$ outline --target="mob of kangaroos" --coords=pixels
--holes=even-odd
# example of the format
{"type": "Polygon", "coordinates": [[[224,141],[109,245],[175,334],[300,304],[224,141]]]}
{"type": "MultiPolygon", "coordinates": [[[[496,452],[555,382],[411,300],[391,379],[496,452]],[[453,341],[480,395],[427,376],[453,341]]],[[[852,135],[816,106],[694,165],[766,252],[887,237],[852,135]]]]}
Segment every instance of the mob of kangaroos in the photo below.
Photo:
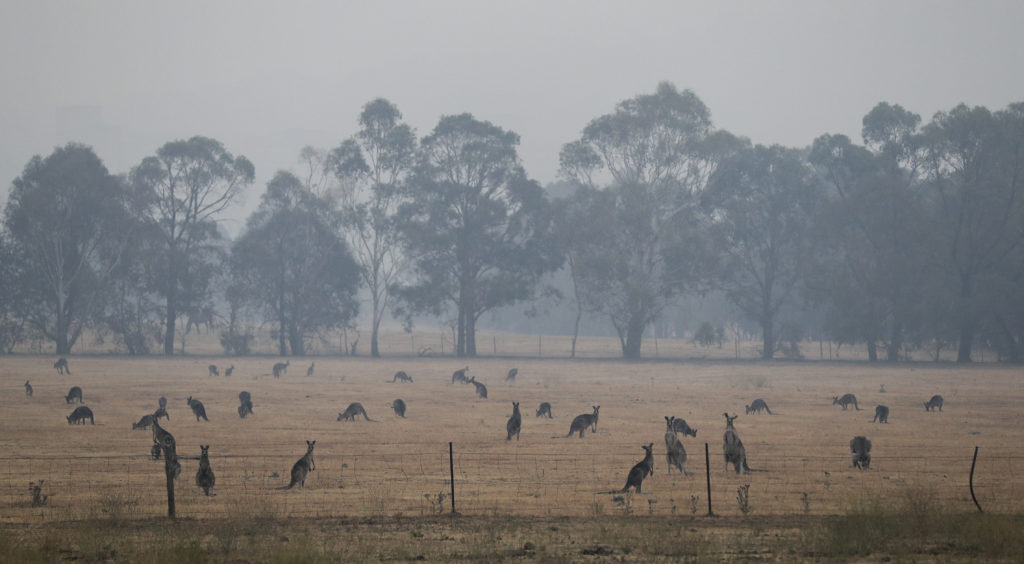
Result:
{"type": "Polygon", "coordinates": [[[399,382],[402,383],[413,383],[413,378],[403,371],[399,371],[395,373],[395,374],[391,383],[399,382]]]}
{"type": "Polygon", "coordinates": [[[77,399],[79,404],[83,403],[83,393],[81,387],[77,386],[72,386],[69,391],[65,398],[67,404],[69,404],[73,401],[77,399]]]}
{"type": "Polygon", "coordinates": [[[513,412],[507,423],[507,440],[510,440],[514,434],[519,441],[522,422],[522,419],[519,407],[519,402],[513,402],[513,412]]]}
{"type": "Polygon", "coordinates": [[[201,489],[206,496],[215,496],[209,492],[215,486],[215,476],[210,464],[209,455],[208,451],[211,445],[200,445],[201,453],[198,470],[195,479],[197,487],[201,489]]]}
{"type": "Polygon", "coordinates": [[[926,411],[932,411],[936,406],[941,413],[944,401],[942,395],[933,395],[928,402],[925,402],[926,411]]]}
{"type": "Polygon", "coordinates": [[[59,375],[63,375],[66,373],[69,375],[71,375],[67,359],[63,357],[61,357],[54,363],[53,368],[57,369],[59,375]]]}
{"type": "Polygon", "coordinates": [[[856,436],[850,441],[851,461],[851,467],[862,469],[868,469],[871,461],[871,441],[863,436],[856,436]]]}
{"type": "Polygon", "coordinates": [[[772,413],[764,399],[756,398],[750,405],[746,405],[746,414],[760,414],[761,411],[765,411],[768,415],[772,415],[772,413]]]}
{"type": "Polygon", "coordinates": [[[304,490],[304,484],[309,473],[315,470],[315,466],[313,453],[316,441],[310,441],[306,440],[307,450],[304,456],[297,461],[293,466],[291,470],[291,480],[289,484],[276,489],[292,489],[296,484],[304,490]]]}
{"type": "Polygon", "coordinates": [[[539,406],[536,412],[536,417],[541,417],[546,415],[549,418],[553,418],[551,410],[551,404],[548,402],[542,402],[539,406]]]}
{"type": "Polygon", "coordinates": [[[872,422],[878,421],[882,423],[887,423],[888,416],[890,411],[888,407],[884,405],[877,405],[875,412],[875,416],[872,422]]]}
{"type": "Polygon", "coordinates": [[[69,424],[85,424],[85,419],[89,419],[90,424],[95,424],[92,410],[88,407],[79,405],[69,416],[66,417],[69,424]]]}
{"type": "Polygon", "coordinates": [[[572,420],[569,431],[566,437],[570,437],[577,432],[579,433],[579,438],[583,438],[585,429],[590,426],[592,433],[596,431],[600,406],[593,406],[593,412],[589,414],[582,414],[577,416],[572,420]]]}
{"type": "Polygon", "coordinates": [[[860,410],[855,395],[851,393],[847,393],[840,397],[833,396],[833,405],[841,405],[843,410],[847,410],[849,404],[853,404],[856,410],[860,410]]]}
{"type": "Polygon", "coordinates": [[[641,446],[645,452],[645,457],[631,468],[628,474],[626,483],[621,492],[626,492],[632,486],[637,494],[641,494],[641,486],[642,482],[648,475],[652,475],[654,470],[653,443],[641,446]]]}
{"type": "Polygon", "coordinates": [[[674,465],[685,477],[693,474],[685,469],[684,464],[687,459],[687,454],[683,445],[678,436],[674,426],[675,417],[665,416],[667,429],[665,433],[666,453],[666,458],[668,471],[668,475],[671,475],[671,469],[674,465]]]}
{"type": "Polygon", "coordinates": [[[201,401],[194,399],[191,395],[187,399],[187,403],[192,410],[197,419],[197,423],[201,418],[206,421],[209,421],[206,414],[205,408],[201,401]]]}
{"type": "Polygon", "coordinates": [[[361,403],[353,402],[346,409],[346,410],[338,415],[337,421],[350,420],[355,421],[358,415],[362,414],[367,421],[376,422],[368,417],[367,413],[361,403]]]}

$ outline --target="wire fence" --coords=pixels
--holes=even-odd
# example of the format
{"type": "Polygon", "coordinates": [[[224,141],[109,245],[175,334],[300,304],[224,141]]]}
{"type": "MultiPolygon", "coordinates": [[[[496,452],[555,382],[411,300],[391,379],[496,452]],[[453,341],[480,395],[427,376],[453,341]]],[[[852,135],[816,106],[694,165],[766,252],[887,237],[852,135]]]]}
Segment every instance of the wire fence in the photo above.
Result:
{"type": "MultiPolygon", "coordinates": [[[[201,518],[366,517],[447,513],[451,510],[448,443],[429,448],[421,443],[392,443],[376,452],[362,454],[318,453],[304,489],[281,490],[298,455],[264,456],[226,453],[210,456],[217,479],[213,497],[204,497],[195,485],[196,459],[181,457],[182,473],[176,483],[177,517],[201,518]]],[[[582,454],[569,445],[558,454],[523,445],[508,452],[454,450],[455,508],[462,514],[558,516],[582,516],[619,513],[670,515],[706,515],[708,488],[703,443],[692,445],[686,468],[692,475],[669,474],[664,455],[655,457],[655,473],[644,480],[641,494],[621,493],[629,468],[641,458],[635,445],[611,449],[618,454],[582,454]]],[[[974,511],[969,480],[973,451],[939,453],[924,447],[874,455],[869,470],[852,469],[848,455],[762,456],[750,459],[751,474],[725,473],[719,445],[710,447],[711,504],[716,515],[836,514],[866,502],[891,507],[912,504],[938,510],[974,511]],[[738,491],[748,485],[745,502],[738,491]]],[[[0,518],[7,522],[37,522],[107,518],[149,518],[167,515],[164,464],[145,456],[64,456],[55,454],[29,457],[0,456],[0,518]],[[41,486],[35,505],[29,486],[30,482],[41,486]]],[[[1024,474],[1017,470],[1024,461],[1024,449],[981,449],[974,478],[974,491],[985,512],[1011,513],[1024,511],[1024,474]]],[[[777,452],[795,452],[797,445],[777,445],[777,452]]],[[[284,451],[287,445],[261,445],[268,451],[284,451]]]]}

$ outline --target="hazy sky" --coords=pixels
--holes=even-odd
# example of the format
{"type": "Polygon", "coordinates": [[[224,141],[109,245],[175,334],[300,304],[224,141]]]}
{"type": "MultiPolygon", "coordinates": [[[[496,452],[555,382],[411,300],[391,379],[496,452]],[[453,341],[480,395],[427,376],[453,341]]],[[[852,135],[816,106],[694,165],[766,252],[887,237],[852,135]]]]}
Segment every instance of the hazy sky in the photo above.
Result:
{"type": "Polygon", "coordinates": [[[332,148],[355,131],[361,106],[377,96],[394,101],[420,136],[429,133],[441,115],[467,112],[521,135],[520,156],[529,174],[543,183],[556,180],[560,146],[576,138],[590,119],[611,111],[617,101],[654,90],[663,79],[695,92],[710,107],[715,125],[764,144],[806,145],[823,132],[844,132],[858,141],[861,117],[879,101],[897,102],[926,119],[961,102],[997,109],[1024,99],[1024,1],[753,2],[439,1],[324,2],[192,1],[151,2],[0,0],[0,202],[28,159],[73,139],[91,144],[112,172],[125,172],[165,142],[198,134],[218,138],[231,152],[248,156],[257,168],[257,182],[246,197],[245,208],[253,208],[275,170],[293,167],[302,145],[332,148]]]}

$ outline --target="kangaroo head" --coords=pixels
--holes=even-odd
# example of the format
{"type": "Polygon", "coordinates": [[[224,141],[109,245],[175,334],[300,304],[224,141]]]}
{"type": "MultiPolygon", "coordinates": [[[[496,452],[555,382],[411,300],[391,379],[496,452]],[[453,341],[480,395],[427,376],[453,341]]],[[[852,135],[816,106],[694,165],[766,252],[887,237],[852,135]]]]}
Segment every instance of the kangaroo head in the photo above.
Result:
{"type": "Polygon", "coordinates": [[[672,416],[665,416],[666,423],[669,430],[673,429],[673,423],[676,417],[672,416]]]}
{"type": "Polygon", "coordinates": [[[187,404],[190,405],[193,403],[193,399],[192,396],[189,396],[187,399],[187,404]]]}
{"type": "Polygon", "coordinates": [[[307,443],[308,451],[312,452],[316,442],[316,440],[310,441],[307,440],[306,443],[307,443]]]}
{"type": "Polygon", "coordinates": [[[208,451],[210,447],[210,445],[200,445],[201,451],[201,456],[208,456],[208,451]]]}
{"type": "Polygon", "coordinates": [[[645,451],[646,455],[652,455],[653,443],[651,443],[647,445],[641,445],[643,450],[645,451]]]}
{"type": "Polygon", "coordinates": [[[723,414],[726,419],[727,428],[734,428],[734,420],[738,418],[738,416],[734,415],[730,417],[727,412],[723,414]]]}
{"type": "Polygon", "coordinates": [[[600,406],[592,406],[593,408],[593,415],[596,416],[597,416],[599,412],[600,406]]]}

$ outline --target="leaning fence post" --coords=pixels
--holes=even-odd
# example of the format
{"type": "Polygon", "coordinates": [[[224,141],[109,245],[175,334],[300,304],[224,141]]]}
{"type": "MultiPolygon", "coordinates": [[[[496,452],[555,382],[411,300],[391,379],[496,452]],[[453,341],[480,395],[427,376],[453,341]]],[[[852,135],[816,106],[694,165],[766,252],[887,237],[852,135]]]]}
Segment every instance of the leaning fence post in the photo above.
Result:
{"type": "Polygon", "coordinates": [[[972,499],[978,509],[979,513],[984,513],[977,499],[974,490],[973,483],[973,479],[978,453],[979,447],[975,445],[975,448],[971,467],[969,479],[969,486],[972,499]]]}
{"type": "Polygon", "coordinates": [[[713,517],[712,506],[711,494],[710,473],[709,450],[708,443],[705,443],[705,452],[706,472],[707,492],[708,510],[707,517],[713,517]]]}
{"type": "Polygon", "coordinates": [[[449,456],[450,470],[451,496],[451,502],[452,514],[456,514],[455,503],[455,494],[454,475],[453,452],[453,444],[450,440],[449,445],[449,456]]]}

